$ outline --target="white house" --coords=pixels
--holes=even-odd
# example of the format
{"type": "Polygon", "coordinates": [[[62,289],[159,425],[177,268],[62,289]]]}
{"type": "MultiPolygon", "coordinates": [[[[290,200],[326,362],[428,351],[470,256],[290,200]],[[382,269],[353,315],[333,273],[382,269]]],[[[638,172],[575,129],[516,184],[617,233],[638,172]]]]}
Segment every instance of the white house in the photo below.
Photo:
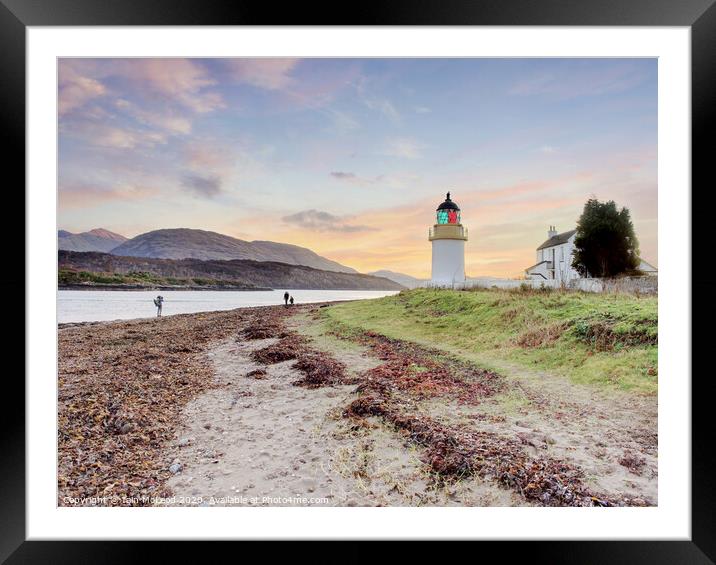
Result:
{"type": "Polygon", "coordinates": [[[576,230],[572,230],[558,234],[554,225],[550,226],[548,232],[548,239],[536,249],[536,264],[525,270],[527,278],[538,280],[551,280],[555,279],[561,282],[567,282],[580,276],[578,272],[571,266],[576,230]]]}
{"type": "MultiPolygon", "coordinates": [[[[574,249],[574,242],[577,230],[572,230],[558,234],[554,225],[550,226],[548,232],[548,239],[537,248],[536,253],[537,263],[525,270],[527,278],[534,280],[555,280],[566,283],[574,279],[581,278],[580,274],[571,266],[574,249]]],[[[638,269],[647,275],[655,276],[659,273],[656,268],[641,258],[638,269]]]]}

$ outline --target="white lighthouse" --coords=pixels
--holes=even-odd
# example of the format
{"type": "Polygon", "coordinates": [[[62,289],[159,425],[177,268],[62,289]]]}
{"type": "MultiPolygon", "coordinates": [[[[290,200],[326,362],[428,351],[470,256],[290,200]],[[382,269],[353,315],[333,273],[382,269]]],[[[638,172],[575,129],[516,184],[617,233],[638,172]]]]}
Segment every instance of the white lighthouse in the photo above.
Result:
{"type": "Polygon", "coordinates": [[[458,205],[452,201],[448,192],[445,201],[439,205],[436,211],[436,222],[429,232],[429,239],[432,243],[432,271],[431,284],[438,286],[452,286],[465,281],[464,249],[467,238],[467,229],[461,224],[460,209],[458,205]]]}

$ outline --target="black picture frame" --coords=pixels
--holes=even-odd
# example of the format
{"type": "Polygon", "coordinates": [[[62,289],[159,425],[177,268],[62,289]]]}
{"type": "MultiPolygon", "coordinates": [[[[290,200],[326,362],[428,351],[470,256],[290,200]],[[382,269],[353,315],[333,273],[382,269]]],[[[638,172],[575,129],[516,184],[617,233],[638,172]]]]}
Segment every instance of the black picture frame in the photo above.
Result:
{"type": "MultiPolygon", "coordinates": [[[[715,130],[716,84],[716,0],[486,0],[406,0],[348,6],[296,3],[282,4],[280,8],[263,3],[175,0],[0,0],[0,124],[8,144],[2,153],[7,193],[11,187],[22,209],[25,201],[17,187],[25,185],[25,44],[27,26],[180,25],[444,25],[685,26],[691,27],[692,77],[692,186],[701,185],[701,190],[692,190],[692,265],[708,261],[707,245],[713,240],[709,232],[714,189],[705,186],[715,130]]],[[[714,482],[714,425],[711,417],[710,372],[704,362],[702,371],[693,370],[712,345],[707,341],[716,315],[713,298],[716,285],[707,270],[696,277],[692,269],[692,300],[702,301],[693,312],[692,327],[683,330],[692,332],[692,541],[482,542],[510,561],[565,563],[710,563],[716,562],[716,500],[714,482]]],[[[0,457],[0,560],[9,563],[82,563],[126,562],[147,559],[186,562],[196,550],[204,561],[218,550],[204,541],[195,545],[134,542],[25,541],[25,430],[24,386],[17,371],[4,371],[5,399],[0,415],[2,446],[0,457]]],[[[308,554],[314,556],[372,559],[372,553],[320,548],[308,554]]],[[[17,281],[2,281],[3,291],[18,296],[17,281]]],[[[25,264],[18,245],[10,259],[16,265],[25,264]]],[[[15,331],[15,341],[25,338],[24,332],[15,331]]],[[[668,375],[664,378],[691,378],[691,375],[668,375]]],[[[33,297],[25,292],[25,304],[33,297]]]]}

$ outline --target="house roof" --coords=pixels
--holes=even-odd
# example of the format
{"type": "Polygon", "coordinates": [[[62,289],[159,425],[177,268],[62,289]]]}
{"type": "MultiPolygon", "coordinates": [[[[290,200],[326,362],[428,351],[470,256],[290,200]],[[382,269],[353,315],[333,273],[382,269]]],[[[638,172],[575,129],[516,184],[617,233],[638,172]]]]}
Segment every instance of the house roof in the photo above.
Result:
{"type": "Polygon", "coordinates": [[[539,250],[550,247],[566,243],[572,235],[576,234],[576,229],[555,235],[547,240],[536,249],[539,250]]]}
{"type": "Polygon", "coordinates": [[[532,269],[544,263],[551,263],[550,261],[544,260],[545,261],[541,261],[532,266],[525,269],[525,272],[529,272],[532,269]]]}
{"type": "Polygon", "coordinates": [[[641,265],[643,264],[649,267],[654,271],[657,271],[657,268],[652,265],[648,262],[643,259],[640,258],[640,263],[639,267],[643,266],[641,265]]]}

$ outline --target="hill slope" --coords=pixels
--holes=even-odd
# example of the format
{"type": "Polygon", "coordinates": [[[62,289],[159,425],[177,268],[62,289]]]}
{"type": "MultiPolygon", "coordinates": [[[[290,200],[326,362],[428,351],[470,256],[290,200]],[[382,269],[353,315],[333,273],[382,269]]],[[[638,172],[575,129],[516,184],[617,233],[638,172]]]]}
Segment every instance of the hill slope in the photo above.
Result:
{"type": "Polygon", "coordinates": [[[78,251],[92,251],[107,252],[127,241],[128,239],[121,235],[102,228],[98,228],[89,231],[76,234],[63,230],[58,230],[58,247],[61,250],[78,251]]]}
{"type": "Polygon", "coordinates": [[[59,270],[66,275],[66,271],[124,275],[134,273],[146,273],[166,278],[186,279],[195,278],[228,282],[247,287],[253,286],[275,288],[342,290],[402,290],[400,285],[388,279],[355,273],[345,273],[315,269],[310,267],[276,262],[261,262],[250,260],[214,260],[184,259],[180,260],[119,256],[105,253],[60,251],[58,255],[59,270]]]}
{"type": "Polygon", "coordinates": [[[272,261],[294,265],[300,265],[330,271],[349,273],[356,273],[355,270],[325,258],[306,248],[293,245],[266,241],[257,241],[249,242],[214,232],[184,228],[155,230],[140,235],[111,250],[112,254],[133,257],[145,257],[171,259],[232,260],[272,261]]]}
{"type": "Polygon", "coordinates": [[[575,382],[655,394],[658,386],[658,345],[657,298],[618,294],[601,294],[597,293],[484,290],[458,291],[426,289],[416,289],[381,299],[336,305],[326,310],[326,315],[345,328],[374,331],[392,338],[408,340],[439,349],[506,371],[515,364],[533,370],[550,371],[564,376],[575,382]]]}

